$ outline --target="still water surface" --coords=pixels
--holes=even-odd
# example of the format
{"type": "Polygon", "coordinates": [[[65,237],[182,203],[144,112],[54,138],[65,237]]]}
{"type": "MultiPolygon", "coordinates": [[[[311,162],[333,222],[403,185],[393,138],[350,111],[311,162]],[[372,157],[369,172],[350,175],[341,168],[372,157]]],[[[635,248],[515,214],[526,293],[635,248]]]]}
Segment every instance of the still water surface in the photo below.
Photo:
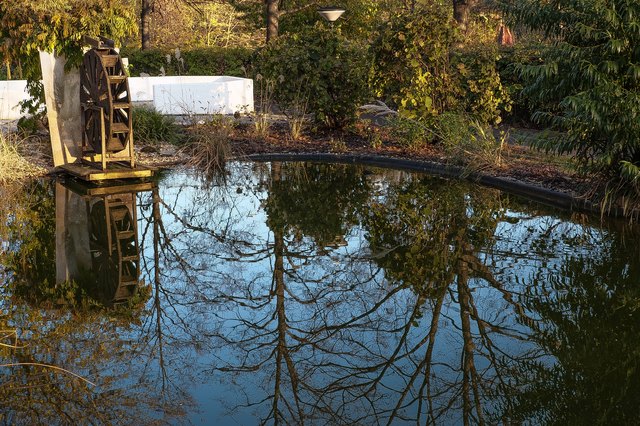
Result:
{"type": "Polygon", "coordinates": [[[0,228],[0,362],[0,374],[0,424],[346,424],[549,424],[638,423],[640,415],[640,260],[637,228],[557,211],[488,188],[428,176],[354,166],[289,163],[231,163],[225,178],[207,182],[185,172],[171,172],[154,184],[105,189],[85,188],[72,182],[37,182],[2,194],[4,220],[0,228]]]}

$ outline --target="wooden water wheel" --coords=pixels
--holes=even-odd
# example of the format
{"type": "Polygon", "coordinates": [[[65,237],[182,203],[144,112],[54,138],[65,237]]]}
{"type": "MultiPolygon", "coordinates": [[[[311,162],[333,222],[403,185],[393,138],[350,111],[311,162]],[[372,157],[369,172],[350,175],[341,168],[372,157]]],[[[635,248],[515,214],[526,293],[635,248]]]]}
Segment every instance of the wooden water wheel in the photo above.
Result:
{"type": "Polygon", "coordinates": [[[85,41],[93,47],[85,53],[80,72],[80,99],[82,110],[82,138],[83,160],[91,162],[97,160],[101,161],[102,169],[106,170],[108,161],[127,161],[132,169],[135,165],[133,147],[132,128],[131,99],[127,77],[121,58],[114,46],[113,41],[104,38],[96,39],[85,37],[85,41]]]}

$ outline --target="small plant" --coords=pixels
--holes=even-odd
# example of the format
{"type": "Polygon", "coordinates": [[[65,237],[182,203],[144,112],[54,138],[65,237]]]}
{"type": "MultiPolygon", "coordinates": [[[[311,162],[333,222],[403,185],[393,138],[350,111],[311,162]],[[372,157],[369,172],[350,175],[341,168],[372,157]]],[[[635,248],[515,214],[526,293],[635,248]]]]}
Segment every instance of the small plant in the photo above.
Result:
{"type": "MultiPolygon", "coordinates": [[[[360,110],[366,113],[371,114],[374,118],[383,119],[390,130],[391,135],[402,145],[412,148],[418,148],[429,142],[433,141],[435,134],[425,123],[420,120],[410,118],[390,108],[383,102],[378,100],[374,103],[361,106],[360,110]]],[[[376,127],[368,123],[368,132],[374,132],[376,127]]],[[[375,137],[380,138],[379,134],[375,137]]]]}
{"type": "Polygon", "coordinates": [[[36,134],[39,131],[44,129],[45,125],[43,122],[45,116],[44,112],[42,112],[32,115],[26,115],[20,118],[17,123],[17,127],[20,133],[25,137],[36,134]]]}
{"type": "Polygon", "coordinates": [[[229,141],[233,131],[233,119],[223,116],[214,116],[214,120],[204,123],[195,125],[189,128],[187,142],[185,149],[190,153],[190,159],[187,164],[193,167],[204,175],[205,178],[210,179],[220,175],[219,172],[224,170],[227,160],[231,154],[231,149],[229,141]]]}
{"type": "Polygon", "coordinates": [[[332,152],[344,152],[348,149],[345,142],[342,138],[338,137],[338,138],[331,137],[329,141],[330,148],[332,152]]]}
{"type": "Polygon", "coordinates": [[[380,130],[379,126],[374,123],[371,119],[366,118],[361,120],[361,134],[369,143],[372,148],[377,149],[382,146],[382,139],[380,130]]]}
{"type": "MultiPolygon", "coordinates": [[[[180,49],[176,47],[173,56],[169,53],[166,54],[165,57],[167,68],[171,68],[172,62],[175,63],[174,67],[176,71],[177,75],[183,75],[185,72],[185,64],[184,59],[181,55],[180,49]],[[175,57],[175,61],[173,60],[175,57]]],[[[166,75],[165,68],[162,66],[160,66],[162,76],[166,75]]]]}
{"type": "Polygon", "coordinates": [[[422,147],[433,140],[433,133],[422,121],[408,118],[401,114],[392,116],[389,122],[391,134],[399,144],[415,149],[422,147]]]}
{"type": "Polygon", "coordinates": [[[180,127],[176,124],[174,119],[157,112],[154,108],[143,106],[145,107],[135,107],[132,112],[133,116],[133,129],[134,137],[136,141],[144,144],[157,145],[163,142],[174,144],[181,142],[184,137],[184,135],[180,127]]]}
{"type": "Polygon", "coordinates": [[[499,167],[503,165],[503,153],[508,135],[502,131],[496,139],[492,127],[481,123],[476,119],[460,114],[447,113],[440,116],[437,127],[441,141],[447,154],[453,162],[465,166],[468,172],[475,172],[494,167],[499,167]]]}
{"type": "Polygon", "coordinates": [[[297,93],[292,102],[290,108],[286,113],[288,120],[290,135],[294,141],[300,139],[301,136],[307,121],[306,114],[309,102],[309,95],[302,89],[307,80],[302,80],[298,86],[297,93]]]}
{"type": "Polygon", "coordinates": [[[276,83],[275,79],[264,78],[261,74],[256,74],[256,80],[259,85],[258,100],[257,98],[258,107],[256,112],[254,125],[256,135],[263,138],[267,136],[270,128],[269,116],[272,106],[273,96],[276,83]]]}

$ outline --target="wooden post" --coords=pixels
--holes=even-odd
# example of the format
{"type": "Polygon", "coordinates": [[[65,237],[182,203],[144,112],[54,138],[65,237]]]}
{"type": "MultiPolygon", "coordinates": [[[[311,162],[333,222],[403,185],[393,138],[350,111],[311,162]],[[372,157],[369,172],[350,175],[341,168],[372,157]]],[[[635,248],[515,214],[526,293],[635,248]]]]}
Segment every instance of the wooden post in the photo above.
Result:
{"type": "Polygon", "coordinates": [[[100,117],[101,127],[101,148],[102,150],[100,155],[102,163],[102,170],[105,171],[107,167],[107,149],[105,129],[105,122],[103,108],[99,107],[97,109],[99,113],[100,117]]]}

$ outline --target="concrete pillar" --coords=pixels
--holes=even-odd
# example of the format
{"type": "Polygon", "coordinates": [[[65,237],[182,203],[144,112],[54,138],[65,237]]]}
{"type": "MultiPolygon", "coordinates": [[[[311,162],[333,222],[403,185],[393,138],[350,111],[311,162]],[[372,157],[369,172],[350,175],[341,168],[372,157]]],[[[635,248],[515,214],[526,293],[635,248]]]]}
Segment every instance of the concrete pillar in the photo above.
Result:
{"type": "Polygon", "coordinates": [[[52,53],[40,51],[40,58],[51,142],[54,166],[58,166],[75,162],[81,157],[81,112],[79,95],[80,91],[80,82],[79,71],[75,69],[65,72],[66,58],[52,53]]]}

